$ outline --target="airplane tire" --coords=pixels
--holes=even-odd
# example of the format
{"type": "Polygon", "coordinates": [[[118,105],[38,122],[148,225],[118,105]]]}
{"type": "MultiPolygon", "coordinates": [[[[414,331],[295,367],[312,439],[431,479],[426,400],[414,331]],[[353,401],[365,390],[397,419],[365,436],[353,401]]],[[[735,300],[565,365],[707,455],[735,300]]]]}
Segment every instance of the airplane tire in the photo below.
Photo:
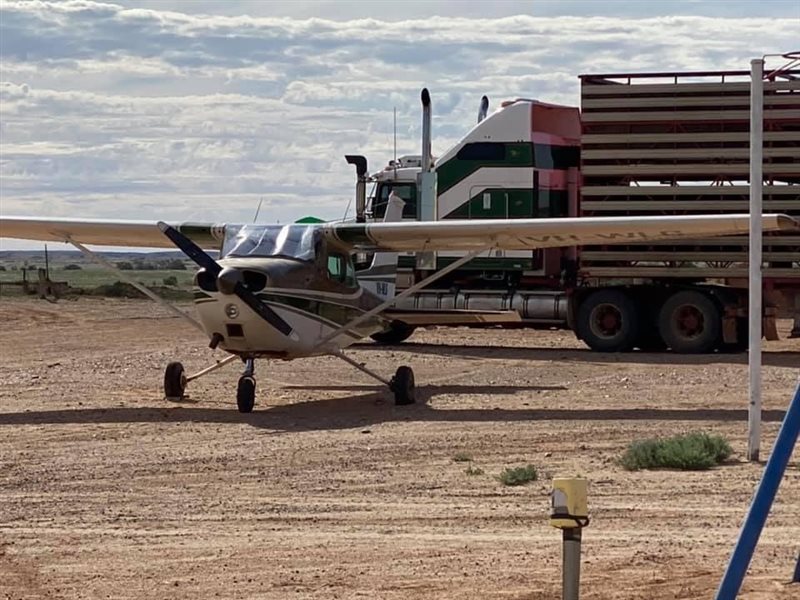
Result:
{"type": "Polygon", "coordinates": [[[164,392],[166,400],[179,401],[184,397],[185,388],[187,384],[186,377],[183,365],[179,362],[170,362],[165,369],[164,380],[164,392]]]}
{"type": "Polygon", "coordinates": [[[239,379],[237,389],[237,406],[240,413],[252,413],[255,403],[255,399],[256,383],[254,377],[244,376],[239,379]]]}
{"type": "Polygon", "coordinates": [[[411,336],[414,332],[415,328],[404,323],[398,322],[393,322],[386,330],[374,334],[369,337],[379,344],[388,345],[400,344],[411,336]]]}
{"type": "Polygon", "coordinates": [[[416,400],[415,395],[415,384],[413,370],[407,366],[400,366],[397,370],[392,382],[392,388],[395,398],[395,404],[399,406],[414,404],[416,400]]]}
{"type": "Polygon", "coordinates": [[[721,319],[720,310],[712,299],[702,292],[689,290],[679,292],[668,298],[662,307],[659,316],[659,329],[662,338],[675,353],[698,354],[713,352],[720,343],[721,337],[721,319]]]}
{"type": "Polygon", "coordinates": [[[592,350],[604,352],[626,352],[631,350],[639,338],[640,321],[635,304],[628,295],[621,291],[613,289],[608,289],[595,292],[585,299],[578,309],[576,323],[578,337],[584,341],[592,350]]]}

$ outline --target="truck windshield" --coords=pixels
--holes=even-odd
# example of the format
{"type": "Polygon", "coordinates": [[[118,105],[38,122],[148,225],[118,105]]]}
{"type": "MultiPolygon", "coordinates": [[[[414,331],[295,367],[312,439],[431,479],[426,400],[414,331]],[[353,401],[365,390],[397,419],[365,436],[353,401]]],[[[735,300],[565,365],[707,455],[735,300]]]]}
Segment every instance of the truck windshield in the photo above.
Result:
{"type": "Polygon", "coordinates": [[[402,214],[403,218],[416,218],[417,214],[417,208],[416,185],[413,183],[382,183],[378,184],[376,192],[372,200],[372,215],[374,219],[383,219],[391,192],[394,191],[405,203],[402,214]]]}
{"type": "Polygon", "coordinates": [[[228,225],[226,229],[222,248],[221,257],[282,257],[305,261],[313,261],[316,256],[316,247],[321,240],[322,232],[320,228],[308,225],[228,225]]]}

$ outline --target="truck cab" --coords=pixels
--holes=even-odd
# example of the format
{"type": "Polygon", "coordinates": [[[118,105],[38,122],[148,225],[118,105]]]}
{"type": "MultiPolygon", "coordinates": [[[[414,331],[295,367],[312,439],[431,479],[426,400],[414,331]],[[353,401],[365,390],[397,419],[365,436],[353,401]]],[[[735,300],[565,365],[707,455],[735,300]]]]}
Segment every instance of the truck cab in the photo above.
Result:
{"type": "Polygon", "coordinates": [[[372,175],[371,179],[374,183],[367,205],[367,216],[370,221],[380,221],[384,218],[390,194],[393,190],[405,203],[403,210],[403,219],[418,220],[418,202],[417,179],[421,165],[421,155],[408,155],[390,161],[386,167],[372,175]]]}

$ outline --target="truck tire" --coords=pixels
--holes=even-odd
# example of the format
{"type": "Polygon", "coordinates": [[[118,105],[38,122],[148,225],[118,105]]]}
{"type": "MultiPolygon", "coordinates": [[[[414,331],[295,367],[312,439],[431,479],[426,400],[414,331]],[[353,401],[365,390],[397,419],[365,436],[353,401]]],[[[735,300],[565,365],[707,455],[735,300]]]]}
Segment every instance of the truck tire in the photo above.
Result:
{"type": "Polygon", "coordinates": [[[662,338],[674,352],[691,354],[708,353],[714,351],[721,342],[721,317],[720,310],[712,299],[704,293],[697,291],[687,290],[678,292],[666,300],[659,314],[659,329],[662,338]]]}
{"type": "Polygon", "coordinates": [[[400,344],[411,336],[415,329],[414,327],[398,321],[394,321],[386,330],[369,336],[376,342],[383,345],[389,345],[400,344]]]}
{"type": "Polygon", "coordinates": [[[610,289],[596,292],[587,297],[578,308],[576,322],[578,336],[593,350],[605,352],[623,352],[630,351],[634,346],[639,338],[640,319],[633,301],[622,291],[610,289]]]}

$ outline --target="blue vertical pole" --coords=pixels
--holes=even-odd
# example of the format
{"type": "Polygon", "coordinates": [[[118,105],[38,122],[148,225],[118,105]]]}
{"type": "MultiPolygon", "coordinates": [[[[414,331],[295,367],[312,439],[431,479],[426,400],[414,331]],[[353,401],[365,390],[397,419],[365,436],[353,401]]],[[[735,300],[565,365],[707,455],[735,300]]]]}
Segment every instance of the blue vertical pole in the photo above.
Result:
{"type": "Polygon", "coordinates": [[[761,480],[755,494],[735,547],[714,600],[735,600],[740,588],[771,507],[800,432],[800,384],[799,382],[787,411],[766,466],[761,480]]]}
{"type": "Polygon", "coordinates": [[[793,583],[800,583],[800,553],[798,553],[798,557],[794,573],[792,580],[793,583]]]}

